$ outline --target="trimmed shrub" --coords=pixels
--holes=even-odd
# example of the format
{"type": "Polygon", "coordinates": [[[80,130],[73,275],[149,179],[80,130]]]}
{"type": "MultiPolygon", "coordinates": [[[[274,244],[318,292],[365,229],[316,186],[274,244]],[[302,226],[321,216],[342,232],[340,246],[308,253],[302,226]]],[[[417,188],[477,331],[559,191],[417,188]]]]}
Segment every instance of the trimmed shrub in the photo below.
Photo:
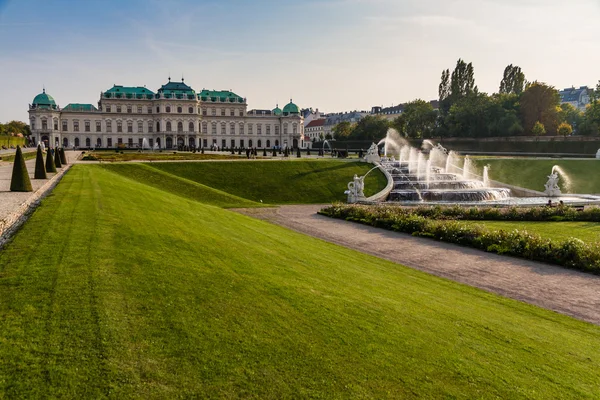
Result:
{"type": "Polygon", "coordinates": [[[62,165],[67,165],[67,161],[65,152],[64,148],[60,148],[59,150],[60,160],[62,165]]]}
{"type": "Polygon", "coordinates": [[[60,154],[59,148],[55,148],[54,155],[54,159],[56,168],[62,168],[62,166],[60,154]]]}
{"type": "Polygon", "coordinates": [[[297,158],[301,158],[301,154],[299,146],[297,149],[296,156],[297,158]]]}
{"type": "Polygon", "coordinates": [[[46,158],[45,169],[46,167],[46,172],[56,173],[57,171],[56,166],[54,162],[54,158],[52,154],[52,152],[50,148],[48,148],[46,158]]]}
{"type": "Polygon", "coordinates": [[[35,168],[34,179],[47,179],[46,169],[44,164],[43,153],[40,145],[38,145],[37,150],[36,161],[35,168]]]}
{"type": "Polygon", "coordinates": [[[267,151],[265,147],[263,150],[263,157],[267,157],[267,151]]]}
{"type": "Polygon", "coordinates": [[[275,157],[277,157],[277,150],[274,148],[273,147],[273,152],[272,156],[275,157]]]}
{"type": "Polygon", "coordinates": [[[29,192],[33,191],[23,155],[22,154],[21,149],[19,145],[17,145],[11,180],[10,191],[21,192],[29,192]]]}

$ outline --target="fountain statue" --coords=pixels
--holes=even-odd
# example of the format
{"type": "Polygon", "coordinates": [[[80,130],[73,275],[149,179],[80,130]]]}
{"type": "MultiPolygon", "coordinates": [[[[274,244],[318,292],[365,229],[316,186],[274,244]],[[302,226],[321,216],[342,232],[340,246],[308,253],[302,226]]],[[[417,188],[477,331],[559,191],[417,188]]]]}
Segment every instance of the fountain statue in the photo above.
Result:
{"type": "Polygon", "coordinates": [[[379,155],[378,147],[377,144],[373,143],[372,144],[368,150],[366,155],[363,160],[369,163],[377,163],[381,162],[381,158],[379,155]]]}
{"type": "Polygon", "coordinates": [[[556,173],[553,168],[552,173],[548,176],[548,180],[546,184],[545,185],[545,189],[544,193],[548,196],[552,197],[559,196],[561,195],[561,191],[558,185],[559,176],[557,172],[556,173]]]}
{"type": "Polygon", "coordinates": [[[348,190],[344,192],[347,196],[347,203],[355,203],[359,201],[365,200],[364,189],[364,176],[359,177],[355,174],[353,180],[354,181],[349,182],[347,186],[348,186],[348,190]]]}

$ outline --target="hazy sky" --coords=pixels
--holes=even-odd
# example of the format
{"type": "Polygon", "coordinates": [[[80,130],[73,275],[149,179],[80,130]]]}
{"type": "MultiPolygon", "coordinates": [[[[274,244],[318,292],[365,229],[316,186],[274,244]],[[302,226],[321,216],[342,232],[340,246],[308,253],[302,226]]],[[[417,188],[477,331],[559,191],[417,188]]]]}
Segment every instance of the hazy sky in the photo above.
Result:
{"type": "Polygon", "coordinates": [[[247,98],[250,108],[273,108],[277,102],[282,106],[291,98],[301,107],[313,107],[328,112],[371,108],[375,105],[389,106],[419,98],[436,99],[441,70],[454,67],[458,57],[474,64],[476,83],[483,92],[497,92],[504,67],[511,63],[521,66],[528,80],[544,81],[558,88],[596,84],[600,77],[600,0],[278,0],[104,0],[100,1],[62,0],[0,0],[0,70],[2,78],[0,93],[0,122],[14,119],[27,120],[27,106],[44,86],[61,107],[73,102],[97,104],[100,92],[115,85],[146,86],[155,91],[171,76],[175,81],[184,78],[194,89],[229,89],[247,98]]]}

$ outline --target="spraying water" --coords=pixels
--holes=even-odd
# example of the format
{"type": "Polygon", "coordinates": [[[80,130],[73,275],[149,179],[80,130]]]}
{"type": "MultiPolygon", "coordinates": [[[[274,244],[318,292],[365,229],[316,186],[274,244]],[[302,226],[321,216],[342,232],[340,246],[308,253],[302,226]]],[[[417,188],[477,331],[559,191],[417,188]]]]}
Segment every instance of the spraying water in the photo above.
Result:
{"type": "Polygon", "coordinates": [[[401,149],[409,143],[393,128],[389,128],[386,133],[386,137],[382,139],[378,142],[378,146],[382,144],[384,145],[384,157],[392,156],[396,156],[400,157],[401,149]]]}
{"type": "Polygon", "coordinates": [[[489,170],[490,166],[489,165],[485,165],[483,169],[483,183],[484,187],[489,187],[489,170]]]}
{"type": "Polygon", "coordinates": [[[472,173],[472,163],[468,155],[464,157],[463,172],[462,178],[465,180],[469,179],[472,173]]]}
{"type": "Polygon", "coordinates": [[[555,164],[552,168],[552,174],[556,173],[559,175],[563,182],[563,188],[566,192],[570,192],[572,183],[570,178],[567,174],[560,166],[556,165],[555,164]]]}

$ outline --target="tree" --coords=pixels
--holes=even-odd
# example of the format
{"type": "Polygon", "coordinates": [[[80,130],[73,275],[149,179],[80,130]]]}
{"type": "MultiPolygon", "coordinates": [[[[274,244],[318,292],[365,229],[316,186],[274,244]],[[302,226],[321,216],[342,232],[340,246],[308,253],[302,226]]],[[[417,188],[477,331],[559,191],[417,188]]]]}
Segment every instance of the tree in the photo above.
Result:
{"type": "Polygon", "coordinates": [[[583,113],[569,103],[560,103],[559,118],[559,122],[565,122],[570,125],[571,125],[574,130],[580,126],[583,121],[583,113]]]}
{"type": "Polygon", "coordinates": [[[23,192],[29,192],[33,191],[23,155],[22,154],[20,146],[17,145],[12,174],[10,187],[10,191],[23,192]]]}
{"type": "Polygon", "coordinates": [[[356,124],[349,138],[353,140],[363,140],[378,141],[386,136],[387,131],[391,125],[390,121],[382,117],[377,116],[367,115],[356,124]]]}
{"type": "Polygon", "coordinates": [[[56,168],[62,168],[62,165],[60,155],[60,150],[59,148],[55,148],[54,153],[54,160],[56,168]]]}
{"type": "Polygon", "coordinates": [[[45,166],[46,170],[46,172],[49,172],[56,173],[57,171],[54,161],[51,149],[49,148],[48,147],[47,153],[45,166]]]}
{"type": "Polygon", "coordinates": [[[66,156],[64,148],[60,148],[59,153],[62,166],[67,164],[67,162],[66,156]]]}
{"type": "Polygon", "coordinates": [[[451,75],[450,90],[450,96],[454,102],[461,98],[469,95],[478,91],[475,85],[474,74],[474,69],[471,63],[466,63],[461,59],[459,59],[455,68],[451,75]]]}
{"type": "Polygon", "coordinates": [[[500,85],[499,93],[508,94],[520,94],[523,92],[525,84],[525,76],[520,67],[510,64],[505,68],[503,78],[500,85]]]}
{"type": "Polygon", "coordinates": [[[37,149],[36,160],[35,168],[34,179],[47,179],[46,168],[45,170],[43,155],[41,147],[41,145],[38,145],[37,149]]]}
{"type": "Polygon", "coordinates": [[[531,131],[533,135],[537,136],[541,136],[546,134],[546,130],[543,124],[539,121],[537,121],[534,125],[531,131]]]}
{"type": "Polygon", "coordinates": [[[563,122],[558,126],[557,131],[557,133],[560,135],[565,137],[571,135],[573,131],[573,129],[571,125],[565,122],[563,122]]]}
{"type": "Polygon", "coordinates": [[[538,122],[544,126],[547,133],[552,135],[556,134],[556,131],[559,124],[559,109],[560,97],[558,91],[553,87],[537,81],[527,85],[527,87],[520,97],[520,111],[523,127],[526,133],[533,133],[533,127],[538,122]]]}
{"type": "Polygon", "coordinates": [[[448,98],[449,98],[450,94],[450,73],[449,69],[447,69],[442,71],[441,80],[439,87],[438,86],[439,101],[442,102],[448,98]]]}
{"type": "Polygon", "coordinates": [[[337,140],[342,140],[346,139],[351,135],[352,131],[352,124],[348,121],[343,121],[336,124],[333,128],[333,137],[337,140]]]}
{"type": "Polygon", "coordinates": [[[430,103],[423,100],[418,99],[405,104],[403,112],[392,122],[392,126],[404,137],[417,138],[427,138],[432,137],[436,124],[437,114],[430,103]]]}

